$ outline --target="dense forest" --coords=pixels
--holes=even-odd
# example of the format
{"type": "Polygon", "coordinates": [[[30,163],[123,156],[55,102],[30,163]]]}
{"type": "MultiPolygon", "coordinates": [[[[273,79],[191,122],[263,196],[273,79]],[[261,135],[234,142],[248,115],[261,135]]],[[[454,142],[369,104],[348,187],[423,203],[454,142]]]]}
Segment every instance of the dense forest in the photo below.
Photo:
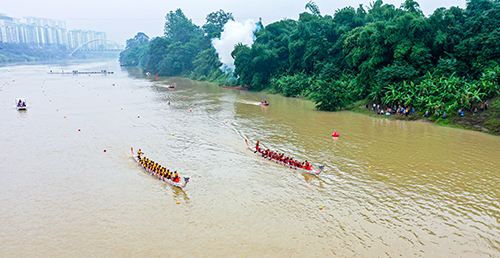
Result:
{"type": "Polygon", "coordinates": [[[210,40],[220,36],[226,22],[233,19],[232,14],[221,11],[208,14],[205,25],[198,27],[178,9],[167,14],[163,36],[151,40],[141,32],[127,42],[126,50],[120,54],[120,64],[138,66],[149,72],[163,76],[183,76],[198,80],[209,80],[219,84],[246,85],[252,90],[268,89],[272,92],[294,97],[307,97],[312,99],[319,110],[337,110],[357,101],[367,99],[391,107],[395,105],[415,108],[420,111],[429,110],[437,115],[455,112],[460,109],[471,110],[498,95],[500,79],[500,0],[467,0],[465,10],[458,7],[438,8],[427,18],[414,0],[406,0],[399,8],[378,0],[366,7],[348,7],[335,11],[333,15],[322,15],[318,6],[313,1],[304,6],[308,12],[301,13],[298,20],[286,19],[272,23],[254,32],[255,42],[250,46],[237,44],[231,54],[234,59],[235,71],[221,70],[222,65],[210,40]]]}
{"type": "Polygon", "coordinates": [[[223,30],[224,25],[230,20],[234,20],[232,13],[227,13],[222,10],[208,14],[206,18],[206,22],[201,28],[188,19],[184,14],[180,8],[175,11],[171,11],[167,14],[164,29],[165,36],[151,39],[145,34],[140,32],[133,38],[127,40],[125,50],[120,53],[120,64],[124,66],[137,66],[148,72],[162,76],[182,76],[189,77],[196,80],[207,80],[217,82],[220,84],[236,83],[236,79],[233,79],[231,71],[225,72],[221,70],[222,64],[219,60],[219,57],[211,43],[211,39],[219,38],[223,30]]]}

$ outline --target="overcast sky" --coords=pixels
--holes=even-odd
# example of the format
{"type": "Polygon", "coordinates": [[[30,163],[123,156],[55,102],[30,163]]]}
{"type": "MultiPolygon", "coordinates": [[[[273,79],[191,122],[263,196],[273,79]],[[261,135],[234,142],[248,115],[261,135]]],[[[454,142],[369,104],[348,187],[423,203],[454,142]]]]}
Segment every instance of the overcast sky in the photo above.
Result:
{"type": "MultiPolygon", "coordinates": [[[[117,1],[95,0],[66,1],[60,0],[18,0],[14,1],[6,1],[1,5],[0,12],[15,18],[21,18],[27,16],[55,19],[66,21],[66,29],[85,29],[105,32],[108,39],[124,45],[126,39],[131,38],[138,32],[143,32],[152,37],[163,35],[163,28],[165,20],[165,16],[169,11],[181,8],[185,15],[198,25],[203,25],[207,14],[222,9],[226,12],[232,12],[236,21],[243,22],[250,19],[255,21],[262,17],[264,25],[286,18],[297,19],[299,14],[305,11],[305,6],[309,0],[277,0],[273,1],[267,0],[242,1],[228,0],[190,0],[186,1],[158,0],[125,0],[117,1]]],[[[314,0],[319,7],[322,15],[328,14],[332,15],[336,10],[348,6],[356,7],[360,4],[364,4],[365,8],[375,1],[361,0],[350,1],[344,0],[314,0]]],[[[425,15],[429,16],[436,8],[458,6],[465,9],[465,0],[417,0],[425,15]]],[[[383,2],[399,7],[404,0],[387,0],[383,2]]]]}

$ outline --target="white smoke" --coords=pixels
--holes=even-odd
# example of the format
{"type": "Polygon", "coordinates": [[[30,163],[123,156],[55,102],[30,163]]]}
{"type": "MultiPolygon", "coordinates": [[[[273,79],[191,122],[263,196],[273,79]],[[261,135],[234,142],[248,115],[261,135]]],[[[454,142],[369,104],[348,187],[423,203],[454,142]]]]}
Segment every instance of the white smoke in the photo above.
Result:
{"type": "Polygon", "coordinates": [[[234,61],[231,55],[232,50],[233,52],[235,44],[241,43],[249,46],[253,43],[254,39],[253,32],[255,31],[256,27],[255,21],[247,21],[243,23],[237,22],[230,20],[224,25],[224,30],[221,34],[220,39],[213,39],[212,42],[213,45],[219,55],[220,61],[225,65],[222,65],[234,71],[234,61]]]}

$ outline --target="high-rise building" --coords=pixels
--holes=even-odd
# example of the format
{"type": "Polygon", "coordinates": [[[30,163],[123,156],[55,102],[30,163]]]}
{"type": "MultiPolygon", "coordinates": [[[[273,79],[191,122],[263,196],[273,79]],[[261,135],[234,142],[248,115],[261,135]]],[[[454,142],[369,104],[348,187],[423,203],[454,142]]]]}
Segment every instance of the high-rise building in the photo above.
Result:
{"type": "Polygon", "coordinates": [[[22,43],[32,45],[46,46],[59,45],[66,46],[73,49],[81,46],[91,40],[96,40],[84,46],[87,48],[94,49],[106,47],[106,36],[105,32],[99,32],[87,30],[66,30],[66,22],[64,21],[42,18],[32,17],[30,16],[19,19],[13,18],[0,13],[0,42],[7,43],[22,43]]]}

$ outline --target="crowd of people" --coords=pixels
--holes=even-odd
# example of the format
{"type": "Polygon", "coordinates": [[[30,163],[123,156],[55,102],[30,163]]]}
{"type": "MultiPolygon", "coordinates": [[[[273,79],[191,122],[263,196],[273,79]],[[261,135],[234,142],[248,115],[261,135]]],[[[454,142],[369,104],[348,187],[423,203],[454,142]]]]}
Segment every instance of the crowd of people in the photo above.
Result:
{"type": "Polygon", "coordinates": [[[138,153],[137,154],[138,160],[141,165],[146,168],[160,176],[161,176],[163,180],[165,178],[172,181],[179,184],[180,178],[178,174],[177,171],[171,172],[157,163],[145,157],[140,156],[144,153],[139,149],[138,153]]]}
{"type": "MultiPolygon", "coordinates": [[[[372,110],[377,111],[377,114],[382,115],[391,115],[396,114],[406,116],[411,115],[413,116],[415,112],[415,108],[411,107],[396,106],[396,105],[392,107],[393,108],[387,107],[386,109],[379,107],[381,106],[374,103],[373,102],[372,109],[372,110]]],[[[368,109],[368,104],[366,106],[368,109]]]]}
{"type": "Polygon", "coordinates": [[[302,162],[296,160],[292,157],[285,156],[284,153],[279,153],[275,151],[272,151],[268,149],[261,149],[259,146],[259,141],[257,141],[255,148],[255,153],[259,152],[262,156],[262,157],[275,160],[293,168],[299,168],[309,170],[313,170],[312,165],[310,165],[308,161],[302,162]]]}
{"type": "MultiPolygon", "coordinates": [[[[412,107],[395,106],[392,108],[389,107],[385,108],[380,106],[379,104],[373,103],[371,109],[375,111],[380,115],[390,115],[397,114],[405,116],[409,115],[414,116],[415,114],[415,109],[412,107]]],[[[465,110],[475,115],[479,112],[484,111],[488,109],[488,103],[485,103],[475,107],[470,103],[469,108],[465,110]]],[[[440,116],[442,110],[443,119],[447,119],[447,115],[444,111],[444,103],[441,109],[437,108],[434,113],[434,116],[440,116]]],[[[464,109],[460,108],[458,111],[458,117],[464,117],[464,109]]],[[[427,119],[430,114],[429,110],[426,110],[424,115],[427,119]]],[[[370,108],[368,104],[366,104],[366,108],[370,108]]]]}

